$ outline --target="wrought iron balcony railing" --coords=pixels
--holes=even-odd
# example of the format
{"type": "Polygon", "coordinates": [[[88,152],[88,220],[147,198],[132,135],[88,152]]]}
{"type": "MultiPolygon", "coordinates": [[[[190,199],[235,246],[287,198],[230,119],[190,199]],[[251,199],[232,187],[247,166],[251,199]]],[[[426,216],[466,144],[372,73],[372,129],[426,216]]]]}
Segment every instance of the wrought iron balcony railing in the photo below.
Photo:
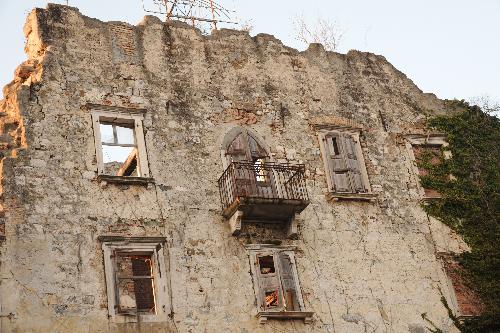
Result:
{"type": "Polygon", "coordinates": [[[228,218],[237,210],[244,210],[247,218],[275,220],[292,218],[294,213],[300,213],[309,203],[305,179],[305,166],[275,163],[232,162],[227,168],[218,181],[222,205],[223,215],[228,218]]]}

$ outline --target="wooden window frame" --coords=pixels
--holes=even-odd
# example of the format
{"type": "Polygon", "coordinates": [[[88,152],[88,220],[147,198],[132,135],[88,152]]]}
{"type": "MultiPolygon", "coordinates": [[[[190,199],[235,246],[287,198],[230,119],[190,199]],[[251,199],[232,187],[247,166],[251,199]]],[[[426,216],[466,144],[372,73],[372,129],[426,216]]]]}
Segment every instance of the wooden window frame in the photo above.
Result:
{"type": "Polygon", "coordinates": [[[116,108],[108,107],[106,108],[101,107],[91,110],[92,118],[97,165],[98,172],[98,176],[107,181],[124,181],[131,180],[130,183],[135,183],[142,180],[146,181],[151,179],[145,142],[143,123],[145,110],[139,109],[138,110],[132,109],[116,108]],[[138,176],[136,177],[109,175],[105,173],[103,151],[100,128],[100,123],[120,125],[121,124],[132,125],[134,131],[135,143],[134,145],[137,149],[137,155],[138,159],[137,168],[138,176]]]}
{"type": "Polygon", "coordinates": [[[254,245],[246,246],[249,253],[251,272],[253,277],[253,284],[257,307],[257,317],[261,323],[266,323],[268,319],[302,319],[307,323],[311,323],[314,312],[306,312],[296,265],[294,248],[290,246],[254,245]],[[258,264],[258,257],[273,256],[275,273],[266,273],[277,279],[279,284],[278,289],[279,305],[274,309],[265,307],[262,297],[266,291],[261,289],[259,282],[263,273],[257,268],[258,264]],[[292,274],[293,275],[296,298],[299,309],[292,311],[287,311],[285,304],[281,304],[284,299],[284,286],[282,280],[281,264],[279,262],[279,253],[287,255],[290,259],[292,274]]]}
{"type": "MultiPolygon", "coordinates": [[[[419,178],[420,173],[414,151],[414,147],[418,146],[425,147],[446,147],[449,145],[447,141],[447,135],[440,133],[436,133],[427,135],[419,134],[409,134],[405,135],[405,144],[408,156],[411,164],[411,168],[415,177],[415,183],[417,184],[418,198],[424,201],[440,199],[440,197],[434,196],[430,197],[426,195],[425,188],[421,185],[420,176],[419,178]]],[[[445,152],[444,156],[443,154],[444,159],[451,159],[451,152],[445,152]]]]}
{"type": "Polygon", "coordinates": [[[135,311],[128,311],[121,309],[119,300],[120,296],[119,290],[118,286],[120,281],[127,280],[133,281],[135,287],[136,280],[150,280],[153,286],[153,297],[155,305],[154,306],[154,314],[156,314],[156,301],[154,296],[155,284],[153,269],[154,269],[154,253],[149,251],[145,252],[116,250],[118,251],[114,251],[113,258],[113,266],[115,269],[114,273],[115,277],[115,293],[117,308],[118,309],[117,313],[122,314],[129,314],[133,315],[138,314],[153,314],[150,312],[139,311],[137,308],[135,311]],[[151,274],[146,276],[139,276],[131,275],[120,275],[116,269],[117,267],[117,257],[131,257],[133,256],[147,257],[151,262],[150,266],[151,274]]]}
{"type": "Polygon", "coordinates": [[[163,250],[166,240],[164,237],[133,237],[127,238],[116,236],[102,236],[98,238],[102,243],[102,247],[104,258],[104,264],[108,306],[108,314],[112,321],[116,323],[135,322],[164,322],[168,320],[167,311],[170,307],[167,291],[167,275],[163,250]],[[131,312],[119,312],[117,299],[118,295],[117,290],[116,269],[114,257],[116,253],[125,253],[141,255],[151,255],[152,263],[152,272],[154,287],[155,309],[155,313],[131,312]]]}
{"type": "MultiPolygon", "coordinates": [[[[361,130],[356,128],[339,128],[335,129],[326,129],[318,131],[318,136],[325,172],[328,189],[328,195],[329,199],[340,200],[354,200],[373,201],[376,197],[372,192],[368,175],[366,168],[366,164],[360,142],[360,138],[361,130]],[[364,186],[365,190],[364,192],[358,192],[352,188],[352,183],[350,183],[350,191],[337,191],[334,181],[334,173],[329,162],[330,154],[327,146],[329,138],[338,138],[344,135],[351,136],[355,143],[354,152],[358,165],[362,186],[364,186]]],[[[337,155],[341,157],[342,153],[341,151],[337,155]]],[[[347,168],[345,172],[349,172],[347,168]]],[[[337,140],[337,145],[339,144],[337,140]]]]}

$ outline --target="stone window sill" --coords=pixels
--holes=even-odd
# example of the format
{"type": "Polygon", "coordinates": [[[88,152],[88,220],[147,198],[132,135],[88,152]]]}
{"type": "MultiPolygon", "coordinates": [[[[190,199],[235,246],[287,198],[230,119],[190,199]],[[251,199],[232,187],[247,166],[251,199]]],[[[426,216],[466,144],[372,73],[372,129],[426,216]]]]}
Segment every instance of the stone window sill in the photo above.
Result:
{"type": "Polygon", "coordinates": [[[139,313],[141,314],[133,313],[119,313],[109,317],[113,323],[123,323],[121,324],[130,323],[157,323],[166,322],[167,318],[161,315],[147,314],[139,313]]]}
{"type": "Polygon", "coordinates": [[[138,177],[119,176],[105,175],[99,175],[97,178],[98,181],[105,184],[110,183],[126,185],[145,185],[154,184],[154,179],[152,178],[138,177]]]}
{"type": "Polygon", "coordinates": [[[431,196],[433,197],[427,196],[423,196],[420,200],[422,204],[426,206],[432,203],[433,202],[437,201],[442,199],[442,196],[431,196]]]}
{"type": "Polygon", "coordinates": [[[327,195],[327,199],[330,201],[367,201],[372,202],[370,201],[375,201],[377,197],[377,195],[372,193],[339,193],[329,192],[327,195]]]}
{"type": "Polygon", "coordinates": [[[476,319],[481,316],[479,315],[458,315],[456,318],[462,323],[467,320],[472,320],[476,319]]]}
{"type": "Polygon", "coordinates": [[[277,319],[281,320],[298,319],[303,319],[305,323],[309,323],[313,321],[312,320],[314,314],[313,312],[295,311],[284,311],[280,312],[266,311],[260,311],[257,315],[258,320],[261,324],[265,324],[268,319],[277,319]]]}

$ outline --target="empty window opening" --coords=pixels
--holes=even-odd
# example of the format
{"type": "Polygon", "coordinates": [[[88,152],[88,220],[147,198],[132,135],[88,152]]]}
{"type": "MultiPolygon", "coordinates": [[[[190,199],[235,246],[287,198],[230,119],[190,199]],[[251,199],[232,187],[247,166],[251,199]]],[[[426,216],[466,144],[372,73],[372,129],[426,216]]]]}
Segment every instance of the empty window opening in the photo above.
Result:
{"type": "Polygon", "coordinates": [[[110,111],[93,110],[92,115],[98,175],[112,181],[127,177],[140,178],[150,178],[145,142],[143,125],[142,124],[144,117],[143,111],[131,110],[130,111],[116,110],[110,107],[110,111]]]}
{"type": "Polygon", "coordinates": [[[102,122],[100,124],[101,141],[104,167],[104,173],[109,175],[122,176],[138,176],[137,162],[138,158],[138,152],[134,132],[134,124],[120,123],[121,124],[102,122]]]}
{"type": "Polygon", "coordinates": [[[266,291],[265,294],[265,307],[268,308],[277,307],[279,306],[279,302],[278,291],[276,290],[272,291],[266,291]]]}
{"type": "Polygon", "coordinates": [[[259,265],[261,274],[268,274],[275,273],[274,257],[272,256],[262,256],[264,257],[259,257],[259,265]]]}
{"type": "Polygon", "coordinates": [[[421,176],[425,176],[429,174],[429,170],[427,168],[430,166],[437,166],[441,164],[443,155],[440,146],[414,146],[413,149],[416,162],[421,176]]]}
{"type": "MultiPolygon", "coordinates": [[[[443,162],[443,153],[440,146],[422,145],[416,145],[412,147],[419,175],[423,177],[428,176],[431,168],[438,166],[443,162]]],[[[424,196],[427,198],[440,198],[441,194],[437,190],[429,188],[422,186],[424,191],[424,196]]]]}
{"type": "Polygon", "coordinates": [[[332,148],[335,156],[336,155],[340,155],[340,152],[338,144],[337,139],[338,138],[334,137],[332,139],[332,148]]]}
{"type": "Polygon", "coordinates": [[[155,314],[156,311],[154,285],[154,278],[152,268],[152,263],[151,254],[142,254],[118,253],[116,257],[117,305],[119,313],[144,313],[155,314]]]}

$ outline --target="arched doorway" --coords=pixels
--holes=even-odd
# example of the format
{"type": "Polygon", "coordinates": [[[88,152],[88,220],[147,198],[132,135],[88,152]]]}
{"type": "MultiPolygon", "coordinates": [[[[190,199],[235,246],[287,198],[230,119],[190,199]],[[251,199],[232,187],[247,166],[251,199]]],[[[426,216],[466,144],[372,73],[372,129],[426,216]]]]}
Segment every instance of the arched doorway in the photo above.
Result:
{"type": "Polygon", "coordinates": [[[262,139],[260,139],[256,133],[248,129],[240,127],[236,127],[227,133],[224,139],[222,147],[222,153],[225,166],[233,168],[234,176],[233,192],[235,196],[270,198],[276,197],[276,186],[273,175],[272,170],[269,165],[271,159],[269,150],[262,139]]]}

